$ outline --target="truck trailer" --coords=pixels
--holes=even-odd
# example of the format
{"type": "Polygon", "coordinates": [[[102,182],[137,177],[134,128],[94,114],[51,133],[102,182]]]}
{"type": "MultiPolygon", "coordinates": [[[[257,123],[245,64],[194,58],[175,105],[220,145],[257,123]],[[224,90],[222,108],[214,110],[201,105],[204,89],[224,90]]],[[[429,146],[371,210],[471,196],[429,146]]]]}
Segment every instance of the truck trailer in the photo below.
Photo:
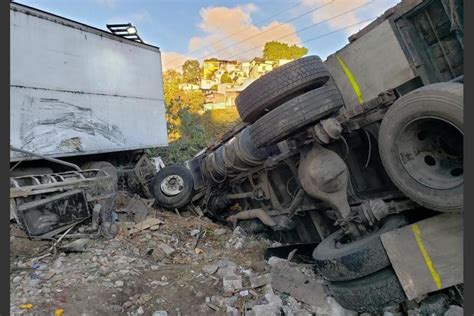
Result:
{"type": "MultiPolygon", "coordinates": [[[[161,54],[158,47],[125,38],[112,33],[17,3],[10,3],[11,48],[10,109],[10,127],[11,217],[15,218],[26,228],[31,236],[40,236],[54,228],[63,229],[69,224],[91,214],[88,207],[82,207],[81,212],[70,211],[76,215],[58,216],[55,211],[68,200],[81,204],[98,204],[104,192],[89,189],[101,177],[111,177],[115,187],[117,180],[126,170],[128,184],[147,192],[147,175],[154,174],[153,164],[143,155],[146,148],[167,146],[167,128],[163,92],[161,54]],[[44,220],[44,227],[40,229],[34,222],[44,220]],[[75,192],[71,195],[65,194],[71,190],[75,192]],[[45,209],[54,209],[53,214],[45,209]]],[[[111,202],[112,196],[102,198],[111,202]]],[[[105,191],[112,193],[113,186],[105,191]]]]}

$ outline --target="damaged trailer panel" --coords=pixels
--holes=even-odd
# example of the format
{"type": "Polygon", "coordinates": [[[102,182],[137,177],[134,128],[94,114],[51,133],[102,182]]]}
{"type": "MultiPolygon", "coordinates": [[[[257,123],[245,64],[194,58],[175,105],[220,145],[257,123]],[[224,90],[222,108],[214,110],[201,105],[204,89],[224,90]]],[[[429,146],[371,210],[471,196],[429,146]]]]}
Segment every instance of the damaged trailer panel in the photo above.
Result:
{"type": "Polygon", "coordinates": [[[104,170],[71,171],[59,173],[26,176],[10,178],[10,217],[15,219],[25,230],[31,238],[48,238],[90,217],[93,209],[100,211],[104,214],[111,212],[113,207],[116,194],[116,179],[104,170]]]}
{"type": "MultiPolygon", "coordinates": [[[[11,43],[10,114],[10,142],[13,146],[41,155],[53,157],[63,157],[134,150],[168,145],[162,82],[161,54],[159,48],[125,39],[105,31],[22,5],[10,3],[11,43]]],[[[19,152],[10,151],[10,161],[39,159],[19,152]]]]}

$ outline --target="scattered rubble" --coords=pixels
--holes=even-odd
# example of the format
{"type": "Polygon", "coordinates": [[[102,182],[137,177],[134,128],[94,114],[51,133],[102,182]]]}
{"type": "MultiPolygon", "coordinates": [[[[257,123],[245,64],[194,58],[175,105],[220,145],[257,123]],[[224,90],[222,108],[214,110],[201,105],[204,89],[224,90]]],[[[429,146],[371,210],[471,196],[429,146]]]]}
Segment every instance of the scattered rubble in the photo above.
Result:
{"type": "MultiPolygon", "coordinates": [[[[115,223],[120,229],[115,238],[107,239],[84,233],[77,234],[74,230],[65,235],[61,242],[30,240],[16,224],[11,224],[11,307],[11,314],[20,315],[34,313],[52,314],[60,309],[67,315],[152,315],[156,316],[175,315],[295,315],[331,315],[352,316],[358,313],[344,309],[329,295],[321,279],[315,273],[311,265],[294,263],[288,260],[275,257],[264,260],[265,249],[276,243],[248,235],[239,227],[233,230],[215,223],[209,219],[197,217],[188,212],[175,213],[158,210],[154,210],[138,223],[129,220],[115,223]],[[57,247],[49,251],[55,242],[57,247]]],[[[448,305],[444,298],[432,296],[413,304],[407,314],[420,315],[421,310],[437,308],[448,316],[462,315],[462,307],[448,305]]],[[[386,310],[386,316],[399,316],[396,312],[386,310]]],[[[88,231],[82,226],[75,230],[88,231]]]]}

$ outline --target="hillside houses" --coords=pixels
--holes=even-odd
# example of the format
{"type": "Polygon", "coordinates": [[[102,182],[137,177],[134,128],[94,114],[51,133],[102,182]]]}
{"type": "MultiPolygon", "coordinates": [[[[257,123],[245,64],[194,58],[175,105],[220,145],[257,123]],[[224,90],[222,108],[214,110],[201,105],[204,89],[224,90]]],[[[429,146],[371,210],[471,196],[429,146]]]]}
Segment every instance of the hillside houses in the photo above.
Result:
{"type": "Polygon", "coordinates": [[[206,97],[206,102],[204,106],[204,111],[215,109],[235,106],[235,100],[238,94],[252,82],[270,71],[291,61],[284,59],[274,61],[270,61],[257,57],[250,61],[225,60],[214,58],[204,60],[202,64],[202,78],[199,86],[197,85],[184,83],[179,85],[179,89],[189,91],[201,89],[206,97]],[[225,74],[226,80],[222,79],[225,74]],[[227,81],[233,81],[230,83],[227,81]]]}

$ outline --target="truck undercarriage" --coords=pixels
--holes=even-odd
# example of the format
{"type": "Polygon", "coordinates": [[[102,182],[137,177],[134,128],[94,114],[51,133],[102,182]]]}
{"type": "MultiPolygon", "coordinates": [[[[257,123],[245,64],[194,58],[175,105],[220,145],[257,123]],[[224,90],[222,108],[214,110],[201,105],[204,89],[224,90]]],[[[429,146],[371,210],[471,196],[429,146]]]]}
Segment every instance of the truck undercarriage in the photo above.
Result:
{"type": "MultiPolygon", "coordinates": [[[[463,134],[462,129],[463,83],[449,82],[430,84],[402,95],[394,89],[380,93],[376,98],[354,105],[344,104],[332,77],[326,72],[318,56],[307,56],[281,67],[257,80],[239,95],[237,102],[243,123],[215,144],[202,151],[184,164],[165,167],[154,178],[151,188],[158,204],[169,209],[186,208],[204,210],[206,216],[235,225],[255,234],[263,234],[286,244],[317,243],[313,256],[316,269],[326,280],[331,292],[342,306],[357,311],[377,311],[386,306],[401,303],[407,299],[407,291],[393,267],[382,241],[387,233],[418,224],[442,213],[459,214],[463,208],[463,134]]],[[[457,275],[440,289],[462,283],[462,275],[457,275]]]]}

